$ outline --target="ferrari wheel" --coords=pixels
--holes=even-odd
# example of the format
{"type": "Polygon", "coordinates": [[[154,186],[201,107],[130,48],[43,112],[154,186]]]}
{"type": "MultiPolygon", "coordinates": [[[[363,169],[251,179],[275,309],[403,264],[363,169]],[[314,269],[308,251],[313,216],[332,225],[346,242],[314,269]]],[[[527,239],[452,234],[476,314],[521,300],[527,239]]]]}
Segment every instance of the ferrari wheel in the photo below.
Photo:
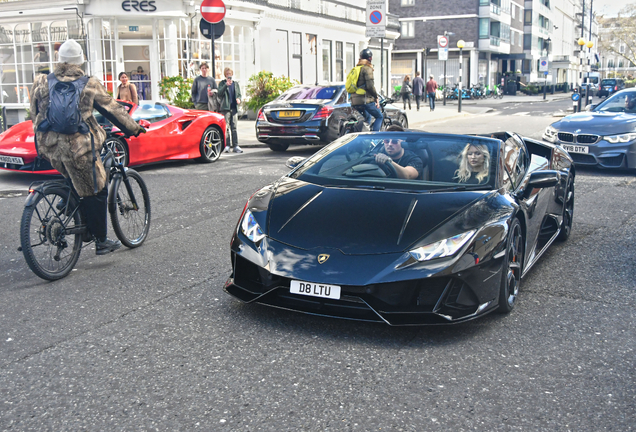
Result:
{"type": "Polygon", "coordinates": [[[520,222],[515,218],[512,223],[509,232],[506,246],[506,250],[502,267],[502,277],[500,289],[498,312],[503,313],[509,313],[514,308],[518,294],[521,280],[524,243],[520,222]]]}
{"type": "Polygon", "coordinates": [[[565,194],[564,201],[564,205],[562,219],[561,230],[557,238],[558,240],[563,241],[567,240],[570,235],[573,221],[574,201],[574,179],[571,175],[568,179],[565,194]]]}
{"type": "Polygon", "coordinates": [[[112,137],[108,137],[103,146],[108,149],[112,152],[116,162],[121,164],[125,167],[127,167],[129,163],[129,155],[128,148],[126,143],[123,139],[112,137]]]}
{"type": "Polygon", "coordinates": [[[199,160],[206,163],[214,162],[219,159],[224,146],[223,139],[220,131],[217,127],[209,126],[205,131],[201,137],[200,150],[201,156],[199,160]]]}

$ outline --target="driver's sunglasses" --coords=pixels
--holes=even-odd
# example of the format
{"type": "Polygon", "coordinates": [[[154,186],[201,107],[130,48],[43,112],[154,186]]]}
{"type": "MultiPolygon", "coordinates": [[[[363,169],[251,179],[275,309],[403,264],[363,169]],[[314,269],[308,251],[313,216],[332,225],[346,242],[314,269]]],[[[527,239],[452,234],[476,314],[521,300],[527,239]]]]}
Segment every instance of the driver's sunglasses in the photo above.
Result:
{"type": "Polygon", "coordinates": [[[385,145],[396,145],[400,144],[400,140],[394,139],[385,139],[384,142],[385,145]]]}

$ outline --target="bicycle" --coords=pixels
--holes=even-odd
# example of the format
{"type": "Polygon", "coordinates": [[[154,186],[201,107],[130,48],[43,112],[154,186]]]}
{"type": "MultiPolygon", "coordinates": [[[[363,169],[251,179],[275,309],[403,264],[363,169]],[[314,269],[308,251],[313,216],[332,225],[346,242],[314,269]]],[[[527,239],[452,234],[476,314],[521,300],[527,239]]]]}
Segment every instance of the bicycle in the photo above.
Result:
{"type": "MultiPolygon", "coordinates": [[[[70,273],[78,260],[84,243],[91,244],[94,240],[85,223],[85,217],[80,208],[82,199],[73,188],[69,179],[31,182],[22,217],[20,228],[21,246],[17,249],[22,252],[29,267],[40,278],[51,281],[61,279],[70,273]]],[[[105,169],[108,174],[109,189],[108,200],[108,210],[113,228],[118,239],[129,248],[139,247],[146,239],[149,231],[151,216],[150,198],[146,184],[138,172],[123,166],[120,160],[116,160],[111,150],[104,145],[101,154],[105,169]]]]}

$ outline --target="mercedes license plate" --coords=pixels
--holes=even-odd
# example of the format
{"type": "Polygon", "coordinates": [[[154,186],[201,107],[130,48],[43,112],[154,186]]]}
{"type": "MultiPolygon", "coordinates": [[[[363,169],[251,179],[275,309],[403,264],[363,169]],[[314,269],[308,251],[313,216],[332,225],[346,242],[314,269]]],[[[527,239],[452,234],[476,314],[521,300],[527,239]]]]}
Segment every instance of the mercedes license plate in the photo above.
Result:
{"type": "Polygon", "coordinates": [[[15,157],[9,156],[0,155],[0,163],[4,163],[20,165],[24,165],[23,159],[19,157],[15,157]]]}
{"type": "Polygon", "coordinates": [[[301,281],[292,280],[290,286],[290,292],[294,294],[299,294],[309,296],[333,299],[340,299],[341,287],[336,285],[321,284],[301,281]]]}
{"type": "Polygon", "coordinates": [[[562,146],[569,152],[578,153],[583,153],[587,154],[589,151],[588,147],[586,146],[571,145],[567,145],[563,144],[562,146]]]}
{"type": "Polygon", "coordinates": [[[295,118],[300,117],[301,113],[299,110],[293,110],[295,111],[289,110],[285,111],[279,111],[279,117],[284,118],[282,117],[289,118],[295,118]]]}

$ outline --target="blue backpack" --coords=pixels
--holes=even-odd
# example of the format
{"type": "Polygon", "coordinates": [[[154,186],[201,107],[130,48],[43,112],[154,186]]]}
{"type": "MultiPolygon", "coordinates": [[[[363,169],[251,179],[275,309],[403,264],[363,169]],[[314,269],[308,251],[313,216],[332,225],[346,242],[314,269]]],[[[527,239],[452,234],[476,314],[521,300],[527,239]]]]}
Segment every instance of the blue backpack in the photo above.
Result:
{"type": "Polygon", "coordinates": [[[85,134],[89,132],[88,126],[82,119],[79,103],[81,94],[89,78],[85,76],[70,82],[65,82],[59,81],[52,72],[47,76],[49,89],[49,105],[46,118],[39,126],[38,130],[45,132],[51,130],[58,133],[65,134],[71,134],[80,133],[85,134]]]}

